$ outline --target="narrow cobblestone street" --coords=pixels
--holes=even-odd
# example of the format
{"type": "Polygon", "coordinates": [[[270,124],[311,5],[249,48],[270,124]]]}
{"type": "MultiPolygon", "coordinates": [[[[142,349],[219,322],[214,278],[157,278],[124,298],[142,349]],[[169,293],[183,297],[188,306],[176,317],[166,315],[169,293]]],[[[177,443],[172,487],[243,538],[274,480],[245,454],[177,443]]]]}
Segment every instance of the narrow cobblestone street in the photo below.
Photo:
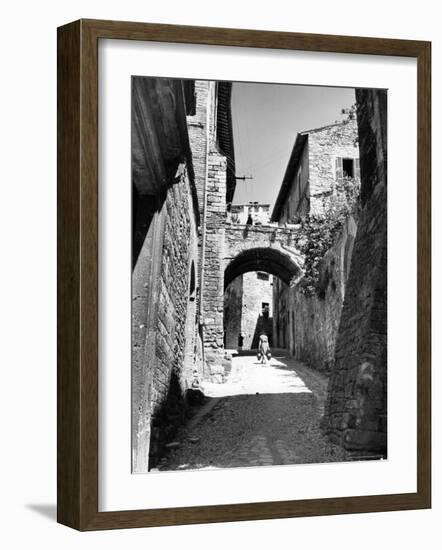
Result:
{"type": "Polygon", "coordinates": [[[344,450],[332,444],[320,433],[319,424],[322,415],[327,386],[326,377],[290,357],[283,350],[274,350],[274,356],[268,365],[261,365],[254,354],[233,357],[232,369],[225,384],[206,383],[203,388],[206,402],[190,421],[178,433],[158,465],[159,470],[199,469],[329,462],[342,461],[346,459],[344,450]]]}

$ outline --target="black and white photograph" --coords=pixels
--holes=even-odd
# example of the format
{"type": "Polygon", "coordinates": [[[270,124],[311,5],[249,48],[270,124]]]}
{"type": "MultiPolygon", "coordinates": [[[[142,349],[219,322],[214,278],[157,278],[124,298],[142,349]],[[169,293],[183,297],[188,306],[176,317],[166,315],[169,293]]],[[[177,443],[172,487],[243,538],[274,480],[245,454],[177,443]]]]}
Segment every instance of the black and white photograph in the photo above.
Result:
{"type": "Polygon", "coordinates": [[[279,84],[176,79],[132,75],[131,131],[132,197],[132,473],[273,466],[387,459],[387,90],[279,84]]]}
{"type": "Polygon", "coordinates": [[[442,308],[442,243],[442,164],[437,151],[442,150],[442,39],[439,3],[428,0],[400,5],[379,0],[356,4],[353,0],[263,3],[228,0],[218,4],[201,0],[34,2],[23,0],[3,3],[1,115],[2,135],[1,270],[2,460],[2,548],[9,549],[80,550],[162,549],[259,550],[288,545],[324,550],[431,550],[440,546],[441,519],[442,403],[437,388],[442,387],[442,308]]]}

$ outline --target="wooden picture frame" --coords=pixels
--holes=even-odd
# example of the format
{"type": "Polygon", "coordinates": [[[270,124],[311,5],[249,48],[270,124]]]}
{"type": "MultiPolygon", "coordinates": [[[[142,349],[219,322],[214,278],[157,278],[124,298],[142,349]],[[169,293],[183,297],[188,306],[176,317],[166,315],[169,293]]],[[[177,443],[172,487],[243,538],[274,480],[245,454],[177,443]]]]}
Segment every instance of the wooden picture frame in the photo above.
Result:
{"type": "Polygon", "coordinates": [[[82,531],[91,530],[294,517],[429,508],[431,504],[431,442],[430,321],[431,303],[430,254],[431,84],[430,80],[431,46],[430,42],[371,38],[168,25],[112,21],[80,20],[58,28],[58,461],[58,522],[82,531]],[[417,58],[418,82],[418,167],[417,176],[418,238],[417,255],[418,259],[417,410],[417,492],[413,493],[205,506],[106,512],[98,512],[98,203],[97,184],[98,128],[97,121],[98,99],[98,40],[103,38],[210,45],[408,57],[417,58]]]}

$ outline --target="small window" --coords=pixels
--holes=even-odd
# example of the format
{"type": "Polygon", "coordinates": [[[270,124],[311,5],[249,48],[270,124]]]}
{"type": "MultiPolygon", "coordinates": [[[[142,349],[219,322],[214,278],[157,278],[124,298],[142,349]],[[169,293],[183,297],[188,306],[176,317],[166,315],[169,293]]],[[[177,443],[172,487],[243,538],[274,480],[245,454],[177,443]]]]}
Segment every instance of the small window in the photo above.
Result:
{"type": "Polygon", "coordinates": [[[269,280],[269,274],[264,272],[257,272],[257,278],[261,280],[269,280]]]}
{"type": "Polygon", "coordinates": [[[354,168],[355,173],[354,177],[358,179],[360,179],[360,163],[359,158],[355,158],[355,161],[354,168]]]}
{"type": "Polygon", "coordinates": [[[352,158],[343,158],[342,161],[342,168],[343,176],[346,177],[350,178],[354,178],[354,159],[352,158]]]}

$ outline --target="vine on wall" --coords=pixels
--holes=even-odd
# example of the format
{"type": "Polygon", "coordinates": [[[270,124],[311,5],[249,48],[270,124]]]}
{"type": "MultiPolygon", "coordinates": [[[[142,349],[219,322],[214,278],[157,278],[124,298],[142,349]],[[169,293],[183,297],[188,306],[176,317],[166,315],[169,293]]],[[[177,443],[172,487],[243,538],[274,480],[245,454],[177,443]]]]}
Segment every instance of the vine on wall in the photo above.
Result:
{"type": "Polygon", "coordinates": [[[325,254],[333,245],[349,216],[358,208],[360,187],[360,180],[344,176],[337,182],[333,193],[324,200],[324,215],[308,215],[300,220],[302,230],[298,245],[305,258],[304,270],[305,272],[299,288],[305,295],[314,295],[320,293],[320,264],[325,254]]]}

